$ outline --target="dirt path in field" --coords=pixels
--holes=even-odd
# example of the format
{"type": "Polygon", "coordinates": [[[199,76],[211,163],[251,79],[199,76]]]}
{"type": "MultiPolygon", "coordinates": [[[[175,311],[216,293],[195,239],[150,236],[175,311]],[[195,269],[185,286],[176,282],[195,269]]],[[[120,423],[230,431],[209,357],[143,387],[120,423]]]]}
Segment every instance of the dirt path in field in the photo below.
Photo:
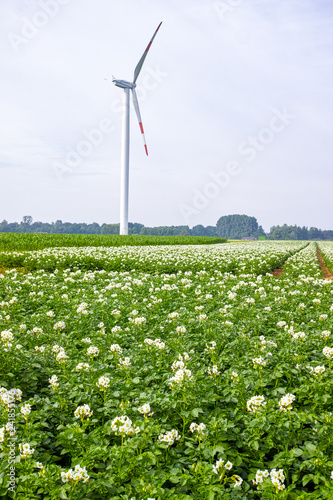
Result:
{"type": "Polygon", "coordinates": [[[329,268],[326,266],[321,253],[318,246],[317,247],[317,254],[321,270],[323,274],[323,278],[329,280],[333,280],[333,275],[329,268]]]}

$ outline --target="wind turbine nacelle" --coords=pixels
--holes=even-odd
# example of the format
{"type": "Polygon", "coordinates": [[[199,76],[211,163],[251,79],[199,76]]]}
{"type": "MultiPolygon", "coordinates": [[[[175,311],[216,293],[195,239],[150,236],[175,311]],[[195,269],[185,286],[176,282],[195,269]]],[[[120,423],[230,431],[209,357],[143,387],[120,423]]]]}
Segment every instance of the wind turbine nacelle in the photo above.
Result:
{"type": "Polygon", "coordinates": [[[123,80],[112,79],[113,83],[117,86],[124,89],[132,89],[133,87],[133,83],[123,80]]]}

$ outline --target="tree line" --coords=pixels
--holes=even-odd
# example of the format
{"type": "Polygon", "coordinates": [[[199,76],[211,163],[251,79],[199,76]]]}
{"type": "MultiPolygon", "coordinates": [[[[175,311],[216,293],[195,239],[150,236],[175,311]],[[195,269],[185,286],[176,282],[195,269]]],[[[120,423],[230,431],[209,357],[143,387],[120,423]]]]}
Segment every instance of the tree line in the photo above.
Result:
{"type": "MultiPolygon", "coordinates": [[[[258,223],[257,218],[246,215],[234,214],[220,217],[215,226],[209,226],[197,225],[191,228],[187,225],[175,226],[169,226],[147,227],[139,223],[128,223],[128,230],[129,234],[151,235],[162,236],[210,236],[231,239],[239,239],[246,238],[278,240],[333,240],[333,230],[323,230],[313,227],[308,228],[304,226],[291,225],[273,226],[267,234],[258,223]]],[[[119,224],[77,223],[63,222],[60,220],[50,223],[46,223],[38,221],[34,222],[31,216],[24,216],[20,223],[16,222],[10,223],[4,219],[0,224],[0,232],[23,233],[75,234],[119,234],[120,225],[119,224]]]]}
{"type": "Polygon", "coordinates": [[[323,230],[313,227],[301,227],[294,225],[272,226],[269,233],[265,233],[262,227],[258,223],[256,218],[245,215],[240,215],[236,214],[221,217],[217,223],[217,233],[219,237],[223,237],[229,239],[242,239],[243,237],[266,238],[272,240],[333,240],[333,230],[323,230]]]}
{"type": "Polygon", "coordinates": [[[282,226],[273,226],[270,231],[267,237],[273,240],[333,240],[333,230],[323,230],[313,227],[308,228],[304,226],[300,227],[296,225],[289,225],[285,224],[282,226]]]}
{"type": "MultiPolygon", "coordinates": [[[[115,235],[119,234],[120,228],[120,223],[108,224],[105,223],[100,225],[95,222],[90,224],[84,223],[77,223],[63,222],[60,220],[50,223],[38,222],[33,222],[32,216],[24,216],[20,223],[16,222],[10,223],[4,219],[0,224],[0,232],[21,233],[38,233],[61,234],[108,234],[115,235]]],[[[217,230],[216,226],[209,226],[205,227],[201,225],[197,225],[192,228],[186,225],[178,226],[169,226],[147,227],[139,223],[128,223],[128,233],[131,235],[181,236],[217,236],[217,230]]]]}

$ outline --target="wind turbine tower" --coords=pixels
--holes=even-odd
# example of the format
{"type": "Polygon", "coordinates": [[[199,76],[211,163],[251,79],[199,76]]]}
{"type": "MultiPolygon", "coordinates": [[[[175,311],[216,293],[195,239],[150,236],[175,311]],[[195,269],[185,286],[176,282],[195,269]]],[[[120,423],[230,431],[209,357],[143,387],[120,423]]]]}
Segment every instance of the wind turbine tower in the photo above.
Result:
{"type": "Polygon", "coordinates": [[[129,132],[130,118],[130,91],[132,91],[133,104],[139,123],[141,133],[143,138],[146,155],[148,155],[148,152],[137,96],[135,89],[137,80],[149,50],[156,35],[162,23],[162,21],[157,28],[153,36],[144,52],[135,69],[134,74],[133,82],[129,82],[125,80],[119,80],[115,78],[112,78],[113,83],[124,90],[123,103],[122,143],[121,148],[121,180],[120,203],[120,235],[128,235],[128,205],[129,183],[129,156],[130,136],[129,132]]]}

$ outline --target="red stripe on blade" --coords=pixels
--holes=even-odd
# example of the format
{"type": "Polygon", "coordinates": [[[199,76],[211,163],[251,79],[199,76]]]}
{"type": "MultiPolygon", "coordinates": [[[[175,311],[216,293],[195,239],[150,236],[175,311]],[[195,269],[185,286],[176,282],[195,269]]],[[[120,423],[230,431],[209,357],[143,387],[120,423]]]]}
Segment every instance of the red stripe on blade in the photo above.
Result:
{"type": "Polygon", "coordinates": [[[150,42],[147,47],[145,51],[146,52],[148,52],[152,44],[152,42],[150,42]]]}
{"type": "Polygon", "coordinates": [[[139,122],[140,129],[142,134],[144,134],[144,132],[142,122],[139,122]]]}
{"type": "Polygon", "coordinates": [[[146,153],[147,157],[148,155],[148,150],[146,145],[144,145],[146,153]]]}

